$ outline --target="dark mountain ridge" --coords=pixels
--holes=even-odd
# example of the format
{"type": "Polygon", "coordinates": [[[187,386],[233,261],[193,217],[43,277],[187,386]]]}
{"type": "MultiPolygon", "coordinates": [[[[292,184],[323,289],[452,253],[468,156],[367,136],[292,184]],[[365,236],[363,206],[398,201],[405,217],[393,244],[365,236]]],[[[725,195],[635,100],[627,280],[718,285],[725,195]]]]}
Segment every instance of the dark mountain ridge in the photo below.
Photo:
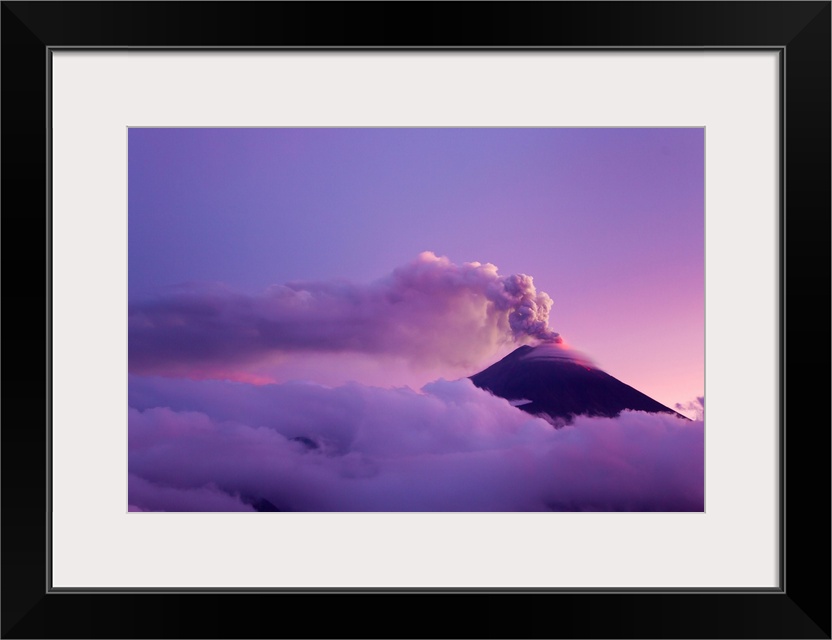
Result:
{"type": "Polygon", "coordinates": [[[476,386],[515,403],[518,408],[531,414],[547,417],[557,425],[570,424],[577,415],[615,417],[625,410],[672,414],[683,419],[687,418],[599,369],[589,362],[570,356],[569,352],[557,346],[542,345],[537,347],[522,346],[491,366],[469,378],[476,386]]]}

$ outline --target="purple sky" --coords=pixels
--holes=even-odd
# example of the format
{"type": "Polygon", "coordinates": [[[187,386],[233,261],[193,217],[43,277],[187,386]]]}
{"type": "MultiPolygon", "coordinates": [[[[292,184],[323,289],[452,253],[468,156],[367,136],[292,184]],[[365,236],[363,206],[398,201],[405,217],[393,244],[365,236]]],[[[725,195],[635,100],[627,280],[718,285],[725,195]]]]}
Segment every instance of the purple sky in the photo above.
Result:
{"type": "MultiPolygon", "coordinates": [[[[536,289],[553,298],[548,325],[571,345],[592,357],[604,370],[670,407],[704,394],[704,129],[129,129],[129,293],[132,306],[184,289],[199,296],[179,301],[173,324],[198,319],[207,337],[220,314],[240,335],[215,349],[237,350],[257,327],[252,319],[272,302],[261,297],[267,287],[300,281],[311,284],[291,300],[314,291],[317,316],[342,329],[365,319],[343,309],[346,300],[371,298],[375,306],[355,305],[387,313],[390,273],[414,262],[424,250],[447,258],[454,278],[474,277],[456,266],[468,262],[494,263],[500,275],[529,274],[536,289]]],[[[201,377],[283,381],[299,377],[330,385],[350,380],[372,384],[417,386],[441,376],[449,379],[472,374],[496,358],[486,352],[449,362],[424,362],[414,371],[410,346],[395,346],[395,356],[379,368],[376,355],[407,338],[383,322],[370,353],[350,353],[349,337],[340,338],[336,352],[290,354],[267,362],[239,362],[223,353],[200,365],[201,377]]],[[[434,336],[469,309],[443,303],[434,323],[434,307],[407,317],[434,336]]],[[[460,333],[432,346],[450,351],[468,334],[460,333]]],[[[161,362],[140,373],[162,373],[171,363],[161,362]]],[[[478,286],[491,275],[475,270],[478,286]]],[[[425,338],[410,332],[410,343],[425,338]]],[[[432,274],[446,282],[447,271],[432,274]]],[[[311,341],[320,332],[297,337],[311,341]]],[[[402,317],[391,316],[400,330],[402,317]]],[[[182,345],[174,333],[170,344],[182,345]]]]}

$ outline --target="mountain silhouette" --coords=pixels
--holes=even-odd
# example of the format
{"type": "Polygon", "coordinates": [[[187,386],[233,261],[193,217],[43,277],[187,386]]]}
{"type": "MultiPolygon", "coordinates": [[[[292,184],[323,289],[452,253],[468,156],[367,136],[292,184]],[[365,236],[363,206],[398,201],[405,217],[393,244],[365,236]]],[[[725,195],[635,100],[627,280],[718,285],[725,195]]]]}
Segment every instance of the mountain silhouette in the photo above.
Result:
{"type": "Polygon", "coordinates": [[[509,401],[523,411],[548,418],[558,427],[571,423],[576,415],[591,416],[615,417],[625,410],[672,414],[683,419],[689,419],[599,369],[593,364],[558,346],[545,344],[537,347],[522,346],[491,366],[470,377],[475,385],[509,401]]]}

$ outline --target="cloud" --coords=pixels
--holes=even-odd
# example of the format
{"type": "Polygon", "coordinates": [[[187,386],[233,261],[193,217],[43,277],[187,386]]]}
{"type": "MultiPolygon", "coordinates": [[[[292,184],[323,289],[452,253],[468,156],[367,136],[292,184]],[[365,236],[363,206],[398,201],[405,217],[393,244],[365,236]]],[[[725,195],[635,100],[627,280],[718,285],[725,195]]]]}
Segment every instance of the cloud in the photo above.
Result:
{"type": "Polygon", "coordinates": [[[684,403],[675,403],[674,408],[678,411],[683,412],[687,415],[693,417],[697,420],[704,420],[704,396],[697,396],[695,400],[684,403]]]}
{"type": "Polygon", "coordinates": [[[522,274],[500,276],[494,264],[473,262],[459,265],[425,251],[414,261],[393,271],[390,275],[366,286],[345,282],[306,282],[272,286],[259,296],[244,295],[219,285],[183,286],[171,292],[131,304],[129,312],[129,366],[133,373],[259,381],[238,368],[292,353],[356,353],[397,356],[425,365],[440,363],[458,367],[475,365],[503,345],[560,341],[560,336],[548,327],[552,298],[535,288],[532,277],[522,274]]]}
{"type": "Polygon", "coordinates": [[[689,422],[668,415],[625,412],[617,419],[578,417],[573,425],[558,429],[477,388],[468,380],[432,382],[421,390],[376,388],[354,384],[333,388],[307,383],[259,386],[223,381],[177,380],[131,376],[130,389],[129,440],[130,504],[141,510],[250,510],[253,500],[265,500],[285,511],[536,511],[545,510],[702,511],[704,491],[704,443],[702,422],[689,422]]]}
{"type": "Polygon", "coordinates": [[[242,502],[239,498],[229,494],[210,484],[200,487],[190,487],[181,489],[168,486],[158,486],[140,477],[131,475],[128,482],[129,499],[131,503],[128,507],[128,511],[134,511],[217,512],[254,511],[253,507],[242,502]],[[135,503],[143,505],[139,508],[135,503]]]}

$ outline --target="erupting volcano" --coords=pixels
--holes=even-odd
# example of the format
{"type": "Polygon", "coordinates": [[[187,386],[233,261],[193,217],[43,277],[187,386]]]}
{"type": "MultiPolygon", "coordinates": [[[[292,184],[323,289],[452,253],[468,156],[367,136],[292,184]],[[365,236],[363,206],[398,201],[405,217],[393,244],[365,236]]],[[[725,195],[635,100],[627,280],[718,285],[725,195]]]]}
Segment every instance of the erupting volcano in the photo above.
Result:
{"type": "Polygon", "coordinates": [[[536,347],[522,346],[494,364],[470,378],[475,385],[509,401],[519,408],[531,414],[547,417],[559,426],[570,423],[577,415],[615,417],[625,410],[672,414],[684,419],[688,419],[601,370],[590,361],[572,351],[553,343],[545,343],[536,347]]]}

